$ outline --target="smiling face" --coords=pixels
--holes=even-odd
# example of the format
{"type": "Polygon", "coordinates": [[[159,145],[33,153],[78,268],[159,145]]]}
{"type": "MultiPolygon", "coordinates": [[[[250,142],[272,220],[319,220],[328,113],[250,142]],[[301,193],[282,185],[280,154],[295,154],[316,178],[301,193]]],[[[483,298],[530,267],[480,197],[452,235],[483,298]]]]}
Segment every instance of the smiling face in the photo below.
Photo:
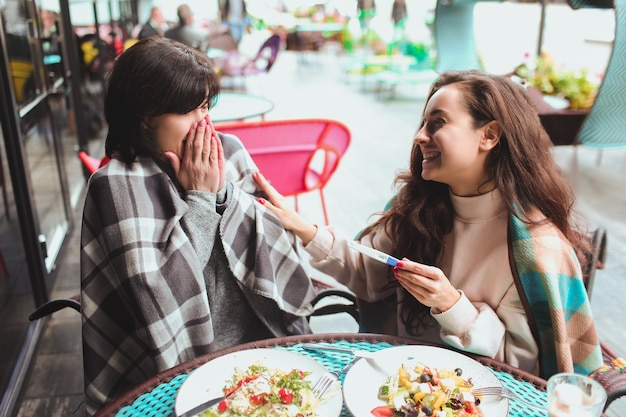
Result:
{"type": "Polygon", "coordinates": [[[196,109],[185,114],[180,114],[170,113],[154,117],[150,120],[150,124],[154,129],[154,138],[160,146],[163,151],[172,151],[182,159],[182,149],[188,133],[193,123],[198,123],[208,115],[208,105],[205,103],[196,109]]]}
{"type": "Polygon", "coordinates": [[[423,123],[413,140],[419,145],[423,157],[421,174],[423,179],[447,184],[455,195],[464,196],[477,195],[481,191],[491,190],[491,185],[485,189],[487,178],[485,172],[485,160],[490,150],[496,145],[499,138],[499,131],[495,122],[491,122],[481,127],[475,128],[473,119],[464,104],[462,92],[454,83],[443,87],[433,94],[426,105],[423,123]]]}

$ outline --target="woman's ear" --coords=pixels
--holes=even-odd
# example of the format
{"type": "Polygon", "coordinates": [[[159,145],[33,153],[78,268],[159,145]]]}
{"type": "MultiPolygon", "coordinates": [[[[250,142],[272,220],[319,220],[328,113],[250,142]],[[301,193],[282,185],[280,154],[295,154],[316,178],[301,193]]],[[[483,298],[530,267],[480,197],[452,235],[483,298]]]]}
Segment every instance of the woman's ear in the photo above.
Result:
{"type": "Polygon", "coordinates": [[[483,136],[481,140],[480,146],[481,150],[489,151],[495,147],[499,143],[502,132],[502,129],[497,121],[491,121],[483,127],[483,136]]]}
{"type": "Polygon", "coordinates": [[[151,130],[151,126],[152,120],[149,119],[143,116],[140,122],[140,129],[144,132],[148,132],[151,130]]]}

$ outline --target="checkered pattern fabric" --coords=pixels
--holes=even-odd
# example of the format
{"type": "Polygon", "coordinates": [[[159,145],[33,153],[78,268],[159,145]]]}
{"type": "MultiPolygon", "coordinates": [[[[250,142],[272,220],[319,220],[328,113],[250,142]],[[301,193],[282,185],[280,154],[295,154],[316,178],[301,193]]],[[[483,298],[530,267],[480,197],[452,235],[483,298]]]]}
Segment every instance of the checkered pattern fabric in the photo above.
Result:
{"type": "MultiPolygon", "coordinates": [[[[210,351],[214,336],[204,271],[207,263],[193,247],[184,219],[192,206],[193,192],[181,196],[168,176],[149,158],[139,158],[128,166],[115,158],[90,178],[84,209],[81,243],[81,276],[86,405],[88,415],[126,390],[160,371],[210,351]]],[[[223,135],[222,141],[227,162],[226,174],[229,191],[226,207],[219,220],[219,236],[231,271],[242,287],[260,296],[258,310],[249,298],[253,310],[267,312],[268,300],[274,301],[274,310],[264,316],[264,321],[276,336],[309,332],[305,316],[311,313],[314,290],[294,235],[286,232],[277,218],[255,200],[255,181],[249,175],[257,169],[240,141],[233,136],[223,135]]],[[[207,204],[207,216],[218,216],[207,204]]]]}

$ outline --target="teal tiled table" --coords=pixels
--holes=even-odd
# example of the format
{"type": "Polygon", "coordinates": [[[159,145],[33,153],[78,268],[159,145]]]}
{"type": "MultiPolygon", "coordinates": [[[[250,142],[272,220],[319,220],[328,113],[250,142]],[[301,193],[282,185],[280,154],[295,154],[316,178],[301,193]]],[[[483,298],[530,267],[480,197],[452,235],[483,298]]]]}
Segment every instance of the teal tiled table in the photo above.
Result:
{"type": "MultiPolygon", "coordinates": [[[[271,348],[287,350],[311,357],[331,371],[339,371],[353,358],[352,354],[340,352],[319,352],[302,349],[302,343],[310,342],[321,343],[329,343],[339,347],[372,351],[376,351],[398,345],[414,344],[415,340],[382,335],[364,334],[314,334],[316,335],[293,336],[243,344],[201,357],[163,372],[133,389],[99,412],[96,417],[173,417],[175,400],[179,388],[193,370],[212,359],[235,351],[256,348],[271,348]]],[[[537,405],[546,405],[545,381],[535,376],[497,361],[486,358],[471,356],[488,368],[504,386],[509,388],[521,397],[537,405]]],[[[542,417],[548,415],[526,407],[513,399],[509,401],[509,417],[542,417]]],[[[346,409],[344,404],[340,417],[352,417],[351,413],[346,409]]]]}

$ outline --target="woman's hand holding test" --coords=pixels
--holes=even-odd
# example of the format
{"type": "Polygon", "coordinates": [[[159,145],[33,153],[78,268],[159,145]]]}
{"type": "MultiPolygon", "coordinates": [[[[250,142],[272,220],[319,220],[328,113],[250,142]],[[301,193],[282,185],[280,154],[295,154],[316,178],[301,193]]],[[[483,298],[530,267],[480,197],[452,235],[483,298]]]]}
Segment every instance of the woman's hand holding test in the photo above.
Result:
{"type": "Polygon", "coordinates": [[[208,116],[192,125],[183,144],[180,158],[173,152],[167,150],[166,155],[170,160],[175,173],[178,180],[185,190],[193,190],[217,193],[224,186],[225,178],[225,165],[222,144],[208,116]]]}
{"type": "Polygon", "coordinates": [[[461,294],[456,288],[452,286],[447,278],[439,268],[414,262],[404,258],[394,269],[394,273],[400,284],[421,303],[432,308],[434,313],[439,313],[444,312],[451,308],[459,299],[461,294]]]}

